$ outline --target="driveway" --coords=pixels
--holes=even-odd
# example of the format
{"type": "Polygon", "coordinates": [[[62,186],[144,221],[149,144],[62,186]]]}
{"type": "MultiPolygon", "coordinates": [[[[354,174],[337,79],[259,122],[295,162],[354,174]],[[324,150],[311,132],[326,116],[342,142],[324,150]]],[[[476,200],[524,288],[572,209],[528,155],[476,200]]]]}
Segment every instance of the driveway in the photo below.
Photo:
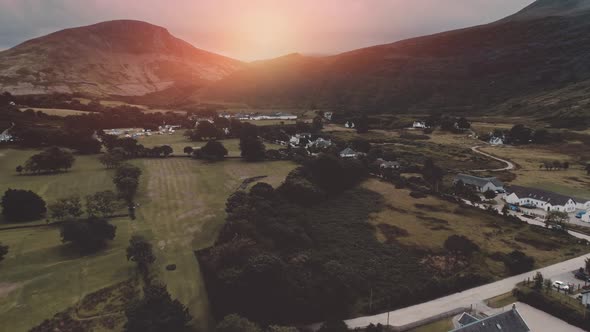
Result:
{"type": "Polygon", "coordinates": [[[498,172],[502,171],[511,170],[515,168],[514,164],[513,163],[509,161],[492,155],[485,152],[480,151],[479,148],[482,146],[475,146],[470,149],[474,152],[485,156],[492,159],[505,163],[506,165],[505,167],[497,169],[492,169],[472,170],[475,172],[486,172],[484,171],[493,172],[498,172]]]}
{"type": "MultiPolygon", "coordinates": [[[[468,308],[481,302],[486,299],[511,291],[517,283],[522,281],[530,277],[531,279],[538,270],[545,276],[553,279],[558,276],[561,276],[583,266],[585,258],[590,257],[590,255],[585,255],[543,268],[474,288],[457,293],[427,302],[393,311],[389,312],[389,319],[390,325],[397,326],[401,326],[425,319],[458,308],[464,307],[468,308]]],[[[382,313],[377,315],[354,318],[346,321],[347,325],[351,328],[360,328],[368,326],[370,324],[381,324],[386,325],[388,313],[382,313]]]]}

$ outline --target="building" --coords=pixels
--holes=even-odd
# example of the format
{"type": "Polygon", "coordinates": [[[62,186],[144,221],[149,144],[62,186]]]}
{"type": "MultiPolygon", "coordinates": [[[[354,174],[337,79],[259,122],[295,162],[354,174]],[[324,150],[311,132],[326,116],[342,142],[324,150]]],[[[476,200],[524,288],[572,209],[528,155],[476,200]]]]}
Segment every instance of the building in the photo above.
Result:
{"type": "Polygon", "coordinates": [[[421,121],[415,121],[413,124],[412,128],[417,129],[425,129],[429,128],[426,123],[427,122],[421,121]]]}
{"type": "Polygon", "coordinates": [[[350,121],[348,121],[345,123],[345,127],[348,128],[355,128],[355,126],[354,122],[350,121]]]}
{"type": "Polygon", "coordinates": [[[354,151],[354,150],[350,148],[347,148],[343,150],[339,154],[341,158],[356,158],[358,155],[358,153],[354,151]]]}
{"type": "Polygon", "coordinates": [[[294,134],[296,135],[290,137],[289,144],[293,147],[298,147],[304,143],[307,145],[311,140],[312,136],[310,133],[301,133],[297,134],[294,134]]]}
{"type": "Polygon", "coordinates": [[[548,211],[575,212],[577,204],[578,203],[571,197],[535,188],[516,186],[511,186],[506,189],[507,193],[504,198],[507,203],[517,205],[530,206],[548,211]]]}
{"type": "Polygon", "coordinates": [[[502,193],[504,192],[504,184],[500,181],[493,177],[478,177],[470,175],[464,174],[458,174],[454,180],[454,185],[460,181],[465,185],[472,187],[477,191],[483,193],[487,192],[489,190],[502,193]]]}
{"type": "Polygon", "coordinates": [[[395,161],[387,161],[383,159],[380,158],[376,160],[379,165],[380,169],[391,169],[396,170],[400,169],[401,166],[399,162],[395,161]]]}
{"type": "Polygon", "coordinates": [[[284,113],[276,112],[278,113],[254,115],[249,118],[252,120],[295,120],[298,118],[297,116],[292,114],[284,113]]]}
{"type": "Polygon", "coordinates": [[[321,138],[318,138],[314,141],[310,141],[307,145],[306,147],[309,148],[324,149],[328,148],[332,146],[332,144],[331,140],[326,140],[320,137],[321,138]]]}
{"type": "Polygon", "coordinates": [[[502,137],[497,137],[493,136],[489,139],[488,143],[491,145],[503,145],[504,143],[504,138],[502,137]]]}
{"type": "Polygon", "coordinates": [[[331,121],[333,116],[333,112],[324,112],[323,115],[324,115],[324,119],[329,120],[327,121],[331,121]]]}
{"type": "Polygon", "coordinates": [[[590,223],[590,210],[588,210],[586,214],[584,214],[581,218],[582,221],[590,223]]]}
{"type": "Polygon", "coordinates": [[[576,202],[576,208],[580,210],[590,210],[590,200],[583,199],[579,198],[573,198],[576,202]]]}
{"type": "Polygon", "coordinates": [[[459,320],[459,327],[449,332],[525,332],[529,332],[531,331],[524,319],[517,310],[515,305],[513,305],[512,309],[481,319],[479,319],[466,313],[463,314],[459,320]]]}

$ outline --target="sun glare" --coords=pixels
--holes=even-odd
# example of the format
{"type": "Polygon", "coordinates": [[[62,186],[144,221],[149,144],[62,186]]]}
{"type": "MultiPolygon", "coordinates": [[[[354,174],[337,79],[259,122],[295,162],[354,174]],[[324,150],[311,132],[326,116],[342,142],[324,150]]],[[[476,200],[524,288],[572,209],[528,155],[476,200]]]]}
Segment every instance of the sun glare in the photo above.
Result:
{"type": "Polygon", "coordinates": [[[274,57],[278,54],[283,54],[291,52],[290,48],[294,37],[289,24],[284,18],[271,12],[255,12],[243,16],[238,24],[240,26],[236,30],[237,36],[233,39],[239,41],[240,48],[239,52],[243,54],[246,59],[262,59],[274,57]]]}

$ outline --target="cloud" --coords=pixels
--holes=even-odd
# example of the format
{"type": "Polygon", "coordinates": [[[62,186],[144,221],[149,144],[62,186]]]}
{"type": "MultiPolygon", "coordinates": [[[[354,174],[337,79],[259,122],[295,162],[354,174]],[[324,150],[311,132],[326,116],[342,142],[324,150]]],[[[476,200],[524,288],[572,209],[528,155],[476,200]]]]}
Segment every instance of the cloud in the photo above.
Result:
{"type": "Polygon", "coordinates": [[[371,45],[391,42],[405,38],[490,22],[511,14],[529,4],[533,0],[280,0],[85,0],[0,0],[0,48],[11,47],[23,41],[65,28],[124,18],[141,20],[166,27],[170,32],[200,48],[247,60],[278,55],[296,51],[307,53],[335,53],[371,45]]]}

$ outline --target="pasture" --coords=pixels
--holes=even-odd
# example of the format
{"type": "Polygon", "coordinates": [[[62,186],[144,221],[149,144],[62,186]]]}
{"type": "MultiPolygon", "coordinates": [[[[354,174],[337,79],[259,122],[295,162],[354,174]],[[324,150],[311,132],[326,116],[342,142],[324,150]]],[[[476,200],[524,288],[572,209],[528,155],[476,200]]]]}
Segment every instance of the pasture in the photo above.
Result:
{"type": "Polygon", "coordinates": [[[585,199],[590,199],[590,177],[586,173],[583,166],[579,164],[577,159],[567,154],[561,153],[557,151],[549,150],[538,147],[524,146],[508,146],[494,147],[490,146],[480,149],[483,151],[512,161],[519,167],[511,172],[517,175],[511,184],[534,187],[585,199]],[[545,162],[553,162],[551,161],[569,162],[570,166],[568,170],[560,170],[548,171],[539,166],[545,162]]]}
{"type": "Polygon", "coordinates": [[[442,251],[445,240],[452,234],[464,235],[476,243],[482,249],[481,259],[476,260],[474,268],[479,272],[488,274],[496,278],[506,275],[503,263],[492,259],[489,254],[500,252],[507,253],[513,250],[520,250],[535,258],[536,266],[545,266],[577,256],[588,250],[584,247],[576,244],[571,239],[537,228],[507,222],[501,217],[488,214],[478,209],[462,207],[456,204],[431,196],[421,199],[412,198],[409,191],[404,189],[396,189],[393,185],[374,179],[364,182],[363,187],[380,194],[385,201],[385,208],[369,216],[369,222],[376,227],[376,235],[380,241],[395,241],[409,247],[436,253],[442,251]]]}
{"type": "Polygon", "coordinates": [[[48,115],[65,117],[66,116],[75,115],[79,115],[91,113],[91,112],[82,111],[78,110],[65,109],[43,108],[32,108],[29,107],[25,108],[21,108],[21,111],[24,111],[30,109],[34,110],[35,112],[39,111],[48,115]]]}
{"type": "MultiPolygon", "coordinates": [[[[167,284],[171,294],[190,308],[195,326],[207,330],[209,322],[207,298],[202,283],[198,264],[193,251],[211,245],[225,219],[225,200],[247,178],[264,175],[269,177],[262,180],[276,186],[282,182],[285,177],[296,165],[290,162],[274,162],[246,163],[239,160],[229,160],[214,164],[187,158],[164,159],[139,159],[131,161],[143,170],[138,198],[137,219],[119,218],[110,221],[118,227],[116,236],[106,249],[94,255],[80,256],[71,248],[61,243],[58,226],[46,225],[44,220],[24,224],[39,227],[7,230],[0,229],[0,242],[10,246],[9,253],[0,265],[0,320],[13,331],[27,330],[58,313],[77,305],[86,295],[136,276],[136,267],[125,259],[125,249],[132,234],[142,234],[152,242],[157,258],[153,269],[156,277],[167,284]],[[165,270],[167,264],[177,264],[175,272],[165,270]]],[[[98,162],[98,156],[76,156],[76,162],[71,171],[54,175],[32,176],[18,176],[14,169],[37,150],[2,149],[0,153],[0,189],[2,193],[8,188],[34,190],[50,203],[59,198],[73,194],[86,195],[101,190],[114,189],[111,179],[111,173],[98,162]]],[[[0,228],[15,225],[2,222],[0,228]]]]}

